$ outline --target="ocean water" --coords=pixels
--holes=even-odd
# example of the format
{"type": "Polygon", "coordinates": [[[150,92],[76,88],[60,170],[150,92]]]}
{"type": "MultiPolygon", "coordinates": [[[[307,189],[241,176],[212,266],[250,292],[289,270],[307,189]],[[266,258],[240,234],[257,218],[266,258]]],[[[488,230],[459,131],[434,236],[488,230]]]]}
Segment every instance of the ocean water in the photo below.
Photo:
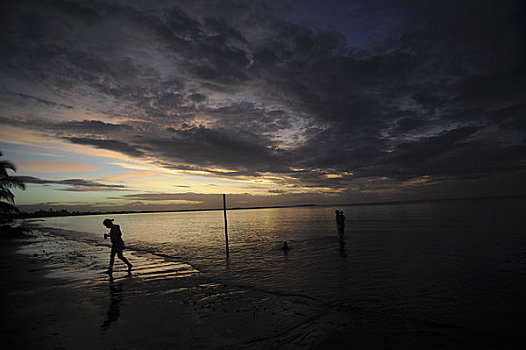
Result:
{"type": "MultiPolygon", "coordinates": [[[[306,207],[277,209],[228,210],[230,256],[226,259],[223,211],[128,214],[108,216],[120,225],[128,249],[148,252],[187,263],[221,283],[229,283],[287,295],[296,295],[315,300],[328,307],[360,313],[391,333],[411,337],[434,337],[446,344],[470,344],[470,339],[483,336],[495,339],[524,340],[526,301],[525,294],[526,276],[526,198],[458,200],[409,204],[336,207],[306,207]],[[340,251],[336,235],[334,209],[344,210],[346,217],[346,251],[340,251]],[[292,248],[286,253],[280,250],[283,240],[292,248]]],[[[82,216],[45,219],[42,225],[67,230],[69,238],[81,240],[92,244],[104,244],[103,233],[108,231],[101,223],[106,216],[82,216]]]]}

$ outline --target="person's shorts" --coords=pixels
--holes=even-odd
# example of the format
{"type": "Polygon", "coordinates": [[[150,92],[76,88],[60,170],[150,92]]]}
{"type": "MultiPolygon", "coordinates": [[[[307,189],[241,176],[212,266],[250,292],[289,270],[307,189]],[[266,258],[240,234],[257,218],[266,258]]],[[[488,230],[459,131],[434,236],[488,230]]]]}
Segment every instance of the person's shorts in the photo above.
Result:
{"type": "Polygon", "coordinates": [[[112,245],[112,252],[117,252],[115,253],[122,252],[124,250],[125,246],[124,247],[124,242],[120,242],[112,245]]]}

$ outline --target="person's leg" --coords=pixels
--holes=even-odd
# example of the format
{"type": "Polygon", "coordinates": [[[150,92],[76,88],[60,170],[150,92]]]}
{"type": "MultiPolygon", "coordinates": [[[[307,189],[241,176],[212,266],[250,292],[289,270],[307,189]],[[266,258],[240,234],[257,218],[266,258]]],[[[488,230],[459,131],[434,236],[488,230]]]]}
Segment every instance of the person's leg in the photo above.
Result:
{"type": "Polygon", "coordinates": [[[340,249],[344,249],[345,244],[344,237],[344,233],[343,228],[340,227],[338,231],[338,239],[340,247],[340,249]]]}
{"type": "Polygon", "coordinates": [[[132,267],[132,264],[123,256],[122,251],[119,251],[117,254],[118,258],[124,262],[128,267],[128,271],[130,271],[132,267]]]}
{"type": "Polygon", "coordinates": [[[113,270],[114,261],[116,252],[114,249],[112,249],[110,254],[110,258],[109,269],[106,271],[109,273],[111,273],[113,270]]]}

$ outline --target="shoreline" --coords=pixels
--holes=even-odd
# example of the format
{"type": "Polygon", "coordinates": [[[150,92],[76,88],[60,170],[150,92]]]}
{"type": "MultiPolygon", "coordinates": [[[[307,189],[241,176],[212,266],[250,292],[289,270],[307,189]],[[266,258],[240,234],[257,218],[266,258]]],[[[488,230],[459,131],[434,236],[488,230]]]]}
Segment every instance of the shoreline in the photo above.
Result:
{"type": "Polygon", "coordinates": [[[132,349],[153,348],[256,349],[337,348],[336,340],[341,341],[343,330],[356,327],[355,317],[347,312],[327,309],[316,302],[292,295],[280,295],[223,282],[219,283],[195,270],[183,262],[160,258],[147,253],[126,250],[125,254],[134,264],[133,275],[127,276],[124,264],[116,259],[116,272],[112,278],[102,273],[106,266],[109,253],[108,247],[73,241],[38,229],[37,225],[30,225],[31,233],[23,237],[2,236],[2,263],[0,270],[5,277],[0,292],[5,312],[2,331],[9,344],[17,344],[19,348],[32,347],[55,349],[127,348],[132,349]]]}

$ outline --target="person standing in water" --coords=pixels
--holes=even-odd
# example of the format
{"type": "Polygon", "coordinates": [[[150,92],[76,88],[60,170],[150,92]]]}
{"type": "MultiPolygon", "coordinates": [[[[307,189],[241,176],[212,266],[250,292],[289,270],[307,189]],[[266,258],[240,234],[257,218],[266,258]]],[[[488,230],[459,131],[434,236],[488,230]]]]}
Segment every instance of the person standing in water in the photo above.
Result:
{"type": "Polygon", "coordinates": [[[338,238],[340,245],[340,247],[342,250],[345,244],[344,240],[345,228],[345,217],[343,213],[343,211],[335,210],[336,216],[336,222],[338,233],[338,238]]]}
{"type": "Polygon", "coordinates": [[[124,243],[122,239],[122,234],[119,225],[113,224],[113,219],[105,219],[102,224],[110,230],[109,234],[104,233],[104,238],[106,239],[110,237],[112,245],[110,256],[110,262],[109,269],[105,272],[111,274],[113,271],[113,267],[114,263],[115,255],[121,260],[128,266],[128,273],[131,273],[132,265],[122,254],[124,247],[124,243]]]}

